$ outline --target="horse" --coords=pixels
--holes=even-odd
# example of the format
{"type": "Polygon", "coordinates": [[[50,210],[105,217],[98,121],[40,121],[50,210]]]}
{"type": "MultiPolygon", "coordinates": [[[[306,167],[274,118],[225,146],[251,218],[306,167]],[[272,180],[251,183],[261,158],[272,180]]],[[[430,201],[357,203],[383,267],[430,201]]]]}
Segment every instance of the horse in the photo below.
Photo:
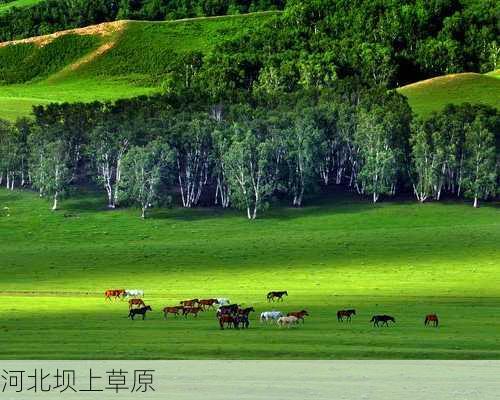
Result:
{"type": "Polygon", "coordinates": [[[255,312],[255,309],[252,307],[248,307],[243,309],[242,308],[238,308],[237,312],[239,315],[246,316],[247,316],[247,318],[250,313],[251,312],[255,312]]]}
{"type": "Polygon", "coordinates": [[[124,292],[124,297],[128,298],[129,297],[137,297],[139,298],[144,297],[144,290],[134,289],[126,289],[124,292]]]}
{"type": "Polygon", "coordinates": [[[309,313],[305,310],[300,310],[302,311],[292,312],[287,313],[287,316],[294,316],[298,318],[298,320],[302,320],[304,324],[305,320],[305,316],[309,316],[309,313]]]}
{"type": "Polygon", "coordinates": [[[236,317],[236,321],[235,322],[238,328],[241,324],[241,328],[244,329],[248,329],[249,327],[249,319],[248,314],[244,314],[236,317]]]}
{"type": "Polygon", "coordinates": [[[337,316],[338,322],[343,322],[345,317],[347,322],[351,322],[351,319],[352,315],[356,315],[356,311],[353,309],[350,309],[346,310],[341,310],[337,311],[337,316]]]}
{"type": "Polygon", "coordinates": [[[193,307],[197,305],[199,301],[198,299],[191,299],[193,300],[188,300],[182,301],[179,303],[183,306],[188,307],[193,307]]]}
{"type": "Polygon", "coordinates": [[[199,305],[203,308],[214,308],[214,304],[219,304],[217,299],[201,299],[203,300],[199,300],[199,305]]]}
{"type": "Polygon", "coordinates": [[[277,298],[279,302],[279,300],[283,301],[283,296],[288,296],[288,295],[287,291],[272,291],[267,294],[267,299],[269,303],[271,301],[275,301],[275,298],[277,298]]]}
{"type": "Polygon", "coordinates": [[[371,322],[373,322],[373,326],[379,326],[379,322],[382,322],[382,326],[389,326],[388,323],[390,321],[394,323],[396,323],[395,318],[391,316],[385,315],[374,315],[370,321],[371,322]]]}
{"type": "Polygon", "coordinates": [[[203,311],[204,310],[200,307],[183,307],[182,311],[183,317],[184,315],[187,319],[188,314],[193,314],[196,318],[198,315],[198,313],[203,311]]]}
{"type": "Polygon", "coordinates": [[[438,318],[436,314],[430,314],[425,317],[425,321],[424,324],[425,326],[429,325],[430,327],[431,323],[432,323],[434,327],[438,327],[439,323],[439,322],[438,318]]]}
{"type": "Polygon", "coordinates": [[[128,301],[129,307],[130,310],[131,308],[132,310],[133,306],[144,307],[146,306],[143,300],[138,298],[133,298],[135,299],[131,299],[128,301]]]}
{"type": "Polygon", "coordinates": [[[164,319],[168,319],[167,318],[168,313],[175,314],[173,315],[178,316],[180,311],[184,310],[183,309],[183,306],[174,306],[172,307],[166,307],[163,309],[164,315],[164,319]]]}
{"type": "Polygon", "coordinates": [[[116,298],[114,299],[120,298],[120,296],[124,295],[125,291],[124,289],[108,289],[110,290],[106,290],[104,296],[105,294],[105,300],[111,300],[111,298],[116,298]]]}
{"type": "Polygon", "coordinates": [[[227,305],[221,306],[219,307],[216,313],[216,316],[217,318],[221,316],[222,315],[230,315],[237,314],[239,309],[239,306],[236,304],[230,304],[232,305],[227,305]]]}
{"type": "Polygon", "coordinates": [[[282,312],[278,311],[265,311],[260,314],[260,321],[261,323],[270,321],[277,320],[281,317],[285,316],[284,315],[282,312]]]}
{"type": "Polygon", "coordinates": [[[231,303],[229,299],[227,298],[217,298],[216,301],[217,299],[217,304],[219,304],[221,306],[226,305],[230,305],[231,303]]]}
{"type": "Polygon", "coordinates": [[[233,328],[238,329],[239,322],[239,318],[240,317],[227,314],[223,314],[218,317],[219,325],[221,330],[225,329],[224,328],[224,325],[227,325],[228,328],[235,327],[233,328]]]}
{"type": "Polygon", "coordinates": [[[128,317],[134,320],[135,316],[135,315],[139,314],[142,315],[142,318],[144,321],[147,310],[148,311],[152,311],[152,309],[149,305],[143,307],[134,309],[130,309],[128,317]]]}
{"type": "Polygon", "coordinates": [[[285,316],[278,318],[277,323],[280,327],[282,327],[286,326],[289,328],[293,325],[299,324],[298,323],[299,319],[295,316],[285,316]]]}

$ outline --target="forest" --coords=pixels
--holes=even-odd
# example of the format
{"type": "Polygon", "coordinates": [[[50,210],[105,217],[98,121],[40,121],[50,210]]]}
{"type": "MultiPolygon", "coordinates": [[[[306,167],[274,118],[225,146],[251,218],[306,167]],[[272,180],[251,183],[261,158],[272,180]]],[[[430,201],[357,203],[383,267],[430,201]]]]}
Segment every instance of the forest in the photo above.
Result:
{"type": "Polygon", "coordinates": [[[188,208],[201,206],[243,209],[249,219],[254,219],[271,205],[284,203],[297,207],[304,205],[311,196],[334,186],[357,193],[375,202],[392,196],[413,194],[417,201],[439,200],[443,197],[472,199],[474,207],[496,196],[498,187],[498,155],[500,116],[497,109],[475,105],[452,106],[423,120],[414,118],[405,98],[395,92],[378,89],[367,89],[344,83],[334,89],[299,93],[281,97],[280,101],[254,97],[245,102],[210,104],[196,93],[145,97],[112,103],[68,104],[35,107],[35,120],[21,119],[13,124],[2,122],[0,126],[0,183],[12,190],[18,187],[34,188],[41,196],[51,198],[56,211],[60,197],[69,196],[79,186],[98,185],[106,195],[109,208],[130,205],[139,206],[143,218],[150,207],[178,205],[188,208]]]}

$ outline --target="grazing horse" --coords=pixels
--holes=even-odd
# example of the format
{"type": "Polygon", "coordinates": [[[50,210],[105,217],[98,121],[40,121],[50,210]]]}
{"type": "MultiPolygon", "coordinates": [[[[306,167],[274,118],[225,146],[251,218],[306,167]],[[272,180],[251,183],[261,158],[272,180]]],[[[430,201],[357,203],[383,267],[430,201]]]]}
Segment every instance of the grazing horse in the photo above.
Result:
{"type": "Polygon", "coordinates": [[[299,324],[298,323],[299,319],[295,316],[284,316],[282,317],[281,317],[277,320],[277,324],[281,327],[287,326],[289,328],[293,325],[299,324]]]}
{"type": "Polygon", "coordinates": [[[430,314],[425,317],[425,321],[424,324],[425,326],[429,325],[430,327],[431,323],[432,323],[434,327],[438,327],[439,323],[439,322],[438,318],[436,314],[430,314]]]}
{"type": "Polygon", "coordinates": [[[229,299],[227,298],[217,298],[216,301],[217,299],[217,304],[219,304],[221,306],[226,305],[230,305],[231,303],[229,299]]]}
{"type": "Polygon", "coordinates": [[[198,305],[199,300],[197,299],[191,299],[193,300],[189,300],[181,301],[180,304],[185,307],[192,307],[196,306],[197,303],[198,305]]]}
{"type": "Polygon", "coordinates": [[[239,309],[239,306],[236,304],[232,304],[230,305],[220,306],[217,311],[216,316],[217,318],[221,316],[222,315],[230,315],[237,314],[239,309]]]}
{"type": "Polygon", "coordinates": [[[134,320],[135,316],[135,315],[139,314],[142,315],[142,318],[144,321],[147,310],[148,311],[152,311],[152,308],[149,306],[145,306],[143,307],[134,309],[130,309],[128,317],[134,320]]]}
{"type": "Polygon", "coordinates": [[[128,301],[129,307],[129,309],[131,309],[135,306],[140,307],[145,307],[145,304],[143,300],[138,298],[133,298],[135,299],[131,299],[128,301]]]}
{"type": "Polygon", "coordinates": [[[213,309],[215,304],[219,304],[217,299],[201,299],[203,300],[199,300],[199,305],[203,308],[211,308],[213,309]]]}
{"type": "Polygon", "coordinates": [[[218,317],[220,328],[222,330],[224,329],[224,325],[227,325],[228,328],[235,327],[233,328],[238,329],[239,322],[239,318],[240,317],[227,314],[223,314],[218,317]]]}
{"type": "Polygon", "coordinates": [[[255,309],[252,307],[248,307],[243,309],[242,308],[238,308],[237,312],[239,315],[246,316],[247,316],[247,318],[250,313],[251,312],[255,312],[255,309]]]}
{"type": "Polygon", "coordinates": [[[168,313],[175,314],[173,315],[178,316],[180,311],[184,310],[183,309],[183,306],[174,306],[172,307],[166,307],[163,309],[164,315],[164,319],[168,319],[167,318],[168,313]]]}
{"type": "Polygon", "coordinates": [[[382,322],[382,326],[389,326],[388,323],[390,321],[394,323],[396,322],[394,317],[386,315],[374,315],[370,321],[371,322],[373,322],[373,326],[379,326],[379,322],[382,322]]]}
{"type": "Polygon", "coordinates": [[[105,299],[107,300],[111,300],[111,298],[115,298],[115,299],[119,298],[123,295],[125,294],[125,289],[111,289],[105,291],[105,299]]]}
{"type": "Polygon", "coordinates": [[[203,311],[204,310],[200,307],[183,307],[182,312],[182,313],[187,319],[188,314],[192,314],[196,317],[197,317],[199,313],[203,311]]]}
{"type": "Polygon", "coordinates": [[[277,320],[281,317],[285,316],[284,315],[282,312],[278,311],[265,311],[260,314],[260,321],[261,323],[270,321],[277,320]]]}
{"type": "Polygon", "coordinates": [[[350,309],[346,310],[341,310],[337,311],[337,316],[338,322],[343,322],[345,317],[347,322],[351,322],[351,319],[352,315],[356,315],[356,311],[353,309],[350,309]]]}
{"type": "Polygon", "coordinates": [[[267,294],[267,298],[268,302],[273,301],[276,299],[283,301],[283,296],[288,296],[288,295],[287,291],[272,291],[267,294]]]}
{"type": "Polygon", "coordinates": [[[309,316],[309,313],[305,310],[300,310],[302,311],[292,312],[287,313],[287,316],[295,316],[298,320],[302,320],[304,324],[305,320],[305,316],[309,316]]]}
{"type": "Polygon", "coordinates": [[[126,289],[124,292],[124,297],[128,298],[129,297],[135,297],[139,298],[144,297],[144,290],[134,289],[126,289]]]}

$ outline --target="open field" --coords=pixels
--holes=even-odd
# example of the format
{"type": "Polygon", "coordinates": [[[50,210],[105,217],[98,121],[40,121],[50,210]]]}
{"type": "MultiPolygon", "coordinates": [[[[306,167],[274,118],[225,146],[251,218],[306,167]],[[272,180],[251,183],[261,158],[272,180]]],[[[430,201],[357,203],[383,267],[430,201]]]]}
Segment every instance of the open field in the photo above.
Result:
{"type": "Polygon", "coordinates": [[[251,29],[264,22],[274,11],[234,16],[210,17],[164,22],[118,21],[15,42],[8,45],[0,43],[0,81],[5,82],[0,87],[0,118],[11,119],[29,115],[32,106],[54,102],[84,102],[114,100],[169,90],[172,78],[169,72],[180,57],[194,51],[206,53],[223,40],[246,29],[251,29]]]}
{"type": "Polygon", "coordinates": [[[144,222],[132,208],[106,212],[102,197],[88,194],[63,202],[61,211],[51,214],[49,204],[32,193],[10,192],[0,189],[0,294],[4,305],[0,310],[0,334],[6,346],[0,346],[0,359],[121,359],[167,358],[172,359],[237,358],[252,359],[294,358],[308,359],[339,358],[444,358],[459,359],[500,358],[500,247],[500,222],[498,205],[492,204],[474,210],[469,204],[396,202],[373,205],[353,198],[330,196],[301,209],[282,208],[269,211],[262,219],[250,223],[239,212],[202,209],[190,210],[170,209],[154,211],[144,222]],[[249,331],[219,330],[212,311],[195,318],[162,320],[161,307],[192,297],[228,297],[235,302],[254,306],[258,313],[272,308],[289,311],[307,308],[311,314],[304,325],[291,330],[261,325],[253,313],[249,331]],[[128,321],[126,302],[104,302],[103,290],[121,287],[145,289],[145,301],[155,310],[145,321],[128,321]],[[374,312],[395,315],[397,324],[389,328],[372,328],[368,322],[374,312]],[[336,309],[352,307],[359,310],[351,325],[336,323],[336,309]],[[290,293],[283,303],[270,305],[264,300],[268,290],[286,290],[290,293]],[[423,328],[423,317],[429,312],[437,312],[443,325],[439,328],[423,328]]]}
{"type": "Polygon", "coordinates": [[[488,105],[500,109],[500,81],[498,71],[494,71],[484,75],[473,73],[453,74],[430,79],[408,85],[397,90],[407,97],[410,105],[415,113],[424,117],[428,115],[432,112],[441,110],[445,105],[450,104],[476,103],[488,105]]]}

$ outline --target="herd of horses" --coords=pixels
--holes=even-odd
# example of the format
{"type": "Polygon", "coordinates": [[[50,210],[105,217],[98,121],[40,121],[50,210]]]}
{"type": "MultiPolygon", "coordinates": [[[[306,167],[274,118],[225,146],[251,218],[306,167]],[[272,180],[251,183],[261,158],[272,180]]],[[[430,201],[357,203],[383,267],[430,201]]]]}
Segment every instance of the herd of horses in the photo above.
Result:
{"type": "MultiPolygon", "coordinates": [[[[186,318],[190,315],[197,317],[202,312],[209,310],[216,310],[215,315],[220,328],[248,329],[250,324],[249,314],[255,311],[254,307],[243,308],[237,304],[233,304],[226,298],[195,299],[179,301],[179,305],[167,306],[162,309],[165,319],[171,314],[176,317],[182,316],[186,318]]],[[[154,310],[143,301],[144,291],[136,289],[111,289],[105,291],[105,300],[120,299],[128,299],[129,318],[133,320],[138,315],[145,319],[147,313],[154,310]]],[[[310,315],[307,310],[303,310],[284,313],[280,311],[273,310],[260,313],[260,323],[274,322],[281,327],[287,327],[298,326],[300,322],[305,323],[305,317],[310,315]]],[[[385,315],[374,315],[369,322],[375,327],[384,326],[388,327],[390,323],[396,324],[395,317],[383,314],[385,315]]],[[[337,322],[352,323],[352,317],[356,315],[356,309],[337,310],[337,322]]],[[[266,297],[268,302],[283,301],[283,297],[288,295],[288,291],[270,291],[266,297]]],[[[438,327],[439,320],[436,314],[429,314],[425,316],[424,325],[438,327]]]]}

